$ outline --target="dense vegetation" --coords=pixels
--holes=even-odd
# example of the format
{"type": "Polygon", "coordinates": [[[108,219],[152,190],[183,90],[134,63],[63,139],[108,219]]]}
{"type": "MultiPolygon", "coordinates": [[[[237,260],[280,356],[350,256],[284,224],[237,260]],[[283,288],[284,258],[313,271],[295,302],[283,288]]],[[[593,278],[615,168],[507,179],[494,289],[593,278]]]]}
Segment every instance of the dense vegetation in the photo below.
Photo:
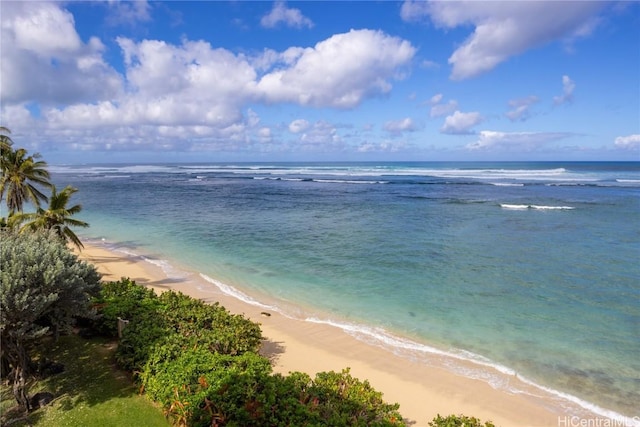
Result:
{"type": "Polygon", "coordinates": [[[121,366],[138,374],[134,376],[148,396],[161,404],[166,414],[177,425],[202,426],[326,425],[339,426],[404,425],[396,404],[387,404],[369,384],[352,377],[348,371],[319,373],[314,379],[300,372],[284,376],[272,373],[270,361],[257,353],[261,343],[261,332],[258,325],[241,316],[232,314],[217,304],[210,305],[178,293],[166,292],[159,296],[126,279],[106,284],[97,302],[101,308],[101,315],[94,324],[94,330],[116,335],[118,318],[128,320],[116,353],[116,359],[121,366]]]}
{"type": "MultiPolygon", "coordinates": [[[[127,279],[100,285],[100,277],[94,266],[80,260],[68,247],[69,242],[82,249],[82,244],[70,227],[88,227],[86,223],[71,217],[81,211],[81,205],[67,206],[76,189],[68,186],[58,193],[51,183],[46,163],[22,148],[14,149],[8,128],[0,127],[0,205],[6,200],[8,215],[0,218],[0,376],[11,388],[19,409],[27,413],[39,407],[41,402],[28,394],[28,382],[36,376],[42,378],[48,364],[42,349],[44,340],[53,340],[55,350],[65,343],[57,338],[70,331],[74,321],[82,321],[82,336],[99,335],[118,342],[115,359],[120,368],[130,372],[142,391],[161,406],[165,415],[175,426],[405,426],[398,405],[386,403],[368,382],[352,377],[349,371],[319,373],[313,378],[304,373],[274,374],[269,360],[258,353],[262,338],[260,327],[243,316],[232,314],[218,304],[208,304],[176,292],[166,292],[159,296],[127,279]],[[33,206],[36,212],[24,212],[25,204],[33,206]],[[42,189],[51,189],[51,196],[47,197],[42,189]],[[48,202],[48,209],[42,207],[42,202],[48,202]]],[[[438,417],[429,424],[434,427],[483,426],[478,419],[462,416],[438,417]]],[[[68,341],[69,351],[53,353],[62,357],[79,350],[73,341],[68,341]]],[[[77,373],[83,361],[71,359],[77,373]]]]}

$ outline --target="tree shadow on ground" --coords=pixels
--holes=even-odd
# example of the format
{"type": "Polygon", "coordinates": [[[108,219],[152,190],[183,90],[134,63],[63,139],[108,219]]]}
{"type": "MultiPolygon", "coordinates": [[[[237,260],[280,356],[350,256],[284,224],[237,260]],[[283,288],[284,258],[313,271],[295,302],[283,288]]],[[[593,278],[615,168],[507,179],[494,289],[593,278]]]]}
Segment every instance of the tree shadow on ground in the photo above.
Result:
{"type": "MultiPolygon", "coordinates": [[[[44,378],[37,378],[31,382],[28,392],[30,397],[39,392],[48,392],[54,394],[54,399],[50,405],[56,406],[58,411],[68,411],[79,405],[93,406],[117,397],[127,397],[137,393],[137,389],[133,384],[128,374],[117,369],[115,365],[114,356],[117,343],[104,338],[97,338],[85,339],[73,334],[68,336],[63,336],[56,342],[50,338],[43,339],[39,346],[37,357],[55,362],[64,365],[64,371],[60,373],[44,378]]],[[[44,416],[44,410],[35,410],[24,419],[25,415],[14,407],[4,415],[12,417],[23,417],[26,424],[13,423],[8,419],[3,421],[3,425],[8,424],[19,426],[35,423],[44,416]]],[[[3,386],[3,400],[11,394],[10,389],[7,394],[3,386]]]]}
{"type": "Polygon", "coordinates": [[[276,364],[279,359],[280,355],[284,353],[286,349],[283,342],[279,342],[273,341],[265,337],[262,341],[261,346],[259,352],[261,356],[268,358],[272,366],[276,364]]]}

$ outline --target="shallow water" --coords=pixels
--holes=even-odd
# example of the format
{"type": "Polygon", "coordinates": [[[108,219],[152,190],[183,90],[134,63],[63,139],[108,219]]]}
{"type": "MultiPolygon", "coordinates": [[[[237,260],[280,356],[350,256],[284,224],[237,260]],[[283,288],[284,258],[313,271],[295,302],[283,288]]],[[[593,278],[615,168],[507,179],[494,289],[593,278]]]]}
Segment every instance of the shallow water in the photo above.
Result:
{"type": "Polygon", "coordinates": [[[485,367],[469,374],[501,386],[492,369],[517,374],[536,384],[572,396],[584,406],[596,406],[630,416],[639,415],[640,389],[640,237],[640,166],[636,163],[369,163],[365,164],[116,165],[55,166],[55,181],[61,185],[72,184],[81,190],[73,197],[85,207],[80,217],[92,225],[83,236],[103,239],[164,260],[166,269],[172,265],[198,272],[251,294],[267,296],[291,315],[340,325],[366,341],[416,355],[437,352],[478,361],[485,367]]]}

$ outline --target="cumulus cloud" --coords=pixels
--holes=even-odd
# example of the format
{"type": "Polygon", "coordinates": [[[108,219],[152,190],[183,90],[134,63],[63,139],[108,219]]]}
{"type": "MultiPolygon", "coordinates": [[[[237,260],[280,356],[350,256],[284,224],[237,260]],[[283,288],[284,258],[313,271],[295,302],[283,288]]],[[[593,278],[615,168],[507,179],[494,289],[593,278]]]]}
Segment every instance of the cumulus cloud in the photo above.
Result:
{"type": "Polygon", "coordinates": [[[525,98],[515,99],[509,101],[508,105],[510,109],[505,115],[512,121],[526,121],[530,116],[530,107],[539,101],[538,97],[532,95],[525,98]]]}
{"type": "Polygon", "coordinates": [[[378,143],[368,142],[361,143],[357,148],[356,151],[360,153],[396,153],[405,150],[407,147],[407,143],[404,141],[400,141],[395,140],[391,141],[383,141],[378,143]]]}
{"type": "Polygon", "coordinates": [[[263,127],[259,129],[257,133],[260,138],[261,142],[270,142],[272,139],[272,132],[270,128],[267,127],[263,127]]]}
{"type": "Polygon", "coordinates": [[[640,134],[632,134],[630,135],[617,137],[614,142],[616,147],[621,149],[628,150],[636,150],[640,149],[640,134]]]}
{"type": "Polygon", "coordinates": [[[477,112],[472,112],[464,113],[456,110],[452,115],[446,117],[445,121],[441,129],[441,133],[452,134],[467,134],[472,133],[471,128],[477,125],[483,121],[482,116],[477,112]]]}
{"type": "Polygon", "coordinates": [[[543,45],[555,40],[571,40],[588,35],[595,29],[597,20],[596,14],[604,5],[600,2],[533,1],[521,2],[440,1],[426,2],[419,0],[406,0],[401,9],[401,17],[407,21],[419,21],[429,17],[437,27],[452,28],[471,24],[476,29],[452,54],[449,59],[452,69],[451,78],[455,80],[470,78],[490,70],[511,57],[522,53],[532,48],[543,45]]]}
{"type": "Polygon", "coordinates": [[[418,127],[411,118],[408,117],[400,120],[389,121],[384,124],[384,130],[394,135],[400,135],[404,132],[410,132],[417,131],[418,127]]]}
{"type": "Polygon", "coordinates": [[[124,114],[126,120],[146,122],[152,124],[176,124],[207,125],[219,127],[228,126],[240,119],[240,109],[252,96],[257,73],[244,56],[235,54],[225,49],[217,49],[202,40],[194,42],[186,40],[178,46],[155,40],[144,40],[138,43],[126,38],[118,38],[118,42],[122,50],[126,66],[126,75],[131,91],[118,107],[124,114]]]}
{"type": "Polygon", "coordinates": [[[439,93],[431,97],[427,104],[431,105],[430,113],[430,117],[440,117],[445,116],[452,113],[458,109],[458,104],[456,100],[450,100],[446,102],[447,103],[442,102],[444,98],[443,94],[439,93]]]}
{"type": "Polygon", "coordinates": [[[467,145],[466,148],[470,150],[499,151],[532,151],[548,143],[569,137],[574,135],[569,133],[555,132],[510,132],[488,131],[480,131],[478,140],[467,145]]]}
{"type": "Polygon", "coordinates": [[[300,140],[301,142],[309,144],[315,144],[336,143],[341,141],[341,139],[337,132],[336,126],[326,121],[321,120],[315,123],[301,135],[300,140]]]}
{"type": "Polygon", "coordinates": [[[560,96],[553,97],[554,105],[559,105],[573,101],[573,93],[575,89],[575,83],[571,80],[569,76],[565,75],[562,78],[563,92],[564,93],[560,96]]]}
{"type": "MultiPolygon", "coordinates": [[[[255,57],[216,47],[207,42],[183,39],[178,45],[159,40],[138,40],[122,37],[116,39],[123,61],[123,72],[116,71],[105,60],[105,47],[97,37],[84,42],[76,31],[74,17],[61,3],[10,2],[3,6],[2,33],[2,122],[13,128],[29,129],[34,140],[54,139],[61,145],[83,142],[74,146],[78,149],[108,149],[125,146],[129,149],[175,149],[177,144],[186,149],[210,146],[213,150],[229,148],[229,144],[245,144],[273,139],[270,128],[259,125],[260,118],[248,107],[255,104],[291,103],[303,106],[351,109],[368,98],[388,94],[394,80],[403,78],[417,50],[407,41],[378,31],[354,30],[344,34],[337,34],[310,47],[291,47],[282,51],[266,50],[255,57]]],[[[297,130],[300,144],[342,144],[335,126],[322,122],[313,124],[291,123],[291,130],[297,130]]],[[[145,3],[130,11],[143,20],[149,5],[145,3]]]]}
{"type": "Polygon", "coordinates": [[[393,88],[389,80],[404,78],[401,70],[409,64],[417,50],[408,41],[387,35],[380,31],[364,30],[351,30],[350,32],[336,35],[316,44],[313,48],[290,48],[278,56],[287,67],[280,69],[276,68],[262,77],[257,84],[257,91],[262,94],[266,102],[290,102],[305,106],[342,108],[347,109],[357,106],[366,98],[387,93],[393,88]]]}
{"type": "Polygon", "coordinates": [[[114,98],[121,92],[123,83],[120,75],[103,60],[104,44],[94,36],[85,44],[76,32],[73,15],[53,3],[27,2],[8,2],[2,5],[1,46],[3,59],[0,65],[3,82],[1,95],[4,103],[37,101],[47,104],[77,102],[97,99],[114,98]]]}
{"type": "Polygon", "coordinates": [[[313,23],[309,18],[305,17],[299,9],[293,8],[288,8],[285,1],[276,1],[273,6],[272,10],[266,15],[261,18],[261,25],[266,28],[274,28],[283,23],[286,26],[296,28],[301,28],[305,27],[309,28],[313,28],[313,23]]]}
{"type": "Polygon", "coordinates": [[[423,0],[422,1],[416,0],[405,0],[401,7],[401,18],[405,21],[409,22],[414,21],[419,21],[423,19],[430,14],[430,7],[429,3],[423,0]]]}
{"type": "Polygon", "coordinates": [[[310,126],[310,124],[307,120],[303,119],[298,119],[296,120],[295,120],[290,123],[288,128],[291,133],[298,133],[306,131],[310,126]]]}

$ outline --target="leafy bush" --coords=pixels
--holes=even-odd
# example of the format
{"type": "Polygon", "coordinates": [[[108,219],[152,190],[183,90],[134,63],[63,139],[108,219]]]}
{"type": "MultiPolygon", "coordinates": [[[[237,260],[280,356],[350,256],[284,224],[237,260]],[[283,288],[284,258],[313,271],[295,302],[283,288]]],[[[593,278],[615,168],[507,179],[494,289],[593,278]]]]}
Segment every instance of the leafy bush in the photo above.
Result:
{"type": "Polygon", "coordinates": [[[320,417],[326,425],[337,426],[380,426],[403,425],[402,416],[398,413],[399,405],[385,403],[382,398],[382,393],[375,390],[366,380],[362,381],[351,376],[348,368],[339,373],[333,372],[322,372],[317,374],[315,379],[308,391],[312,401],[317,403],[315,410],[319,412],[320,417]]]}
{"type": "Polygon", "coordinates": [[[166,292],[159,297],[161,304],[160,310],[164,317],[180,335],[186,338],[196,337],[200,344],[208,347],[211,351],[224,354],[237,355],[250,351],[257,352],[261,343],[262,334],[259,325],[247,319],[243,316],[232,314],[217,303],[213,304],[208,304],[180,293],[166,292]]]}
{"type": "Polygon", "coordinates": [[[375,391],[367,381],[361,381],[351,376],[348,369],[341,372],[319,373],[313,381],[307,374],[296,372],[286,376],[273,374],[269,360],[258,354],[262,334],[259,325],[241,316],[231,314],[219,304],[210,305],[180,293],[166,292],[159,296],[142,290],[129,279],[105,286],[102,296],[103,319],[128,316],[130,321],[124,330],[116,355],[118,364],[137,373],[137,379],[148,396],[162,405],[166,414],[178,426],[316,426],[320,425],[343,426],[380,426],[405,425],[398,411],[399,405],[385,403],[380,392],[375,391]]]}
{"type": "Polygon", "coordinates": [[[123,277],[120,281],[103,283],[100,296],[94,300],[95,305],[100,308],[100,315],[93,325],[95,331],[102,335],[113,337],[117,337],[118,325],[118,318],[129,320],[134,318],[144,312],[153,311],[159,307],[158,299],[154,291],[138,284],[134,281],[123,277]]]}
{"type": "Polygon", "coordinates": [[[140,372],[152,351],[171,351],[180,352],[189,347],[202,346],[215,353],[230,354],[241,354],[248,351],[257,352],[262,338],[259,325],[240,315],[233,315],[218,304],[208,304],[180,293],[166,292],[158,297],[152,289],[146,288],[127,278],[123,278],[119,281],[104,283],[100,295],[93,301],[99,310],[99,315],[93,326],[95,332],[112,337],[117,335],[118,317],[129,321],[123,332],[116,358],[121,367],[128,370],[140,372]],[[165,345],[169,345],[173,348],[161,349],[165,345]]]}
{"type": "Polygon", "coordinates": [[[251,425],[251,421],[259,418],[260,401],[268,400],[267,396],[275,397],[276,393],[263,393],[268,382],[272,367],[267,359],[254,353],[248,353],[238,356],[215,354],[201,348],[184,352],[175,359],[165,362],[155,363],[153,371],[145,369],[141,376],[143,386],[149,396],[163,405],[167,414],[177,423],[193,426],[212,425],[213,420],[223,425],[233,419],[243,425],[251,425]]]}
{"type": "Polygon", "coordinates": [[[168,322],[164,319],[155,311],[145,311],[130,319],[126,327],[125,327],[116,352],[116,361],[121,368],[137,373],[141,371],[152,351],[158,346],[162,346],[163,342],[176,332],[169,327],[168,322]]]}
{"type": "Polygon", "coordinates": [[[288,376],[272,375],[269,360],[253,353],[246,353],[240,356],[213,354],[203,349],[195,349],[183,353],[173,360],[154,363],[154,370],[145,369],[141,377],[145,392],[165,408],[165,412],[176,424],[192,426],[265,426],[314,425],[347,426],[404,426],[397,404],[391,405],[383,402],[380,393],[372,389],[368,382],[359,381],[351,376],[348,369],[338,373],[332,372],[318,374],[313,382],[307,374],[293,373],[288,376]]]}
{"type": "Polygon", "coordinates": [[[429,426],[434,427],[496,427],[492,422],[488,421],[483,424],[480,420],[474,417],[470,417],[463,415],[450,415],[444,418],[440,414],[429,423],[429,426]]]}

